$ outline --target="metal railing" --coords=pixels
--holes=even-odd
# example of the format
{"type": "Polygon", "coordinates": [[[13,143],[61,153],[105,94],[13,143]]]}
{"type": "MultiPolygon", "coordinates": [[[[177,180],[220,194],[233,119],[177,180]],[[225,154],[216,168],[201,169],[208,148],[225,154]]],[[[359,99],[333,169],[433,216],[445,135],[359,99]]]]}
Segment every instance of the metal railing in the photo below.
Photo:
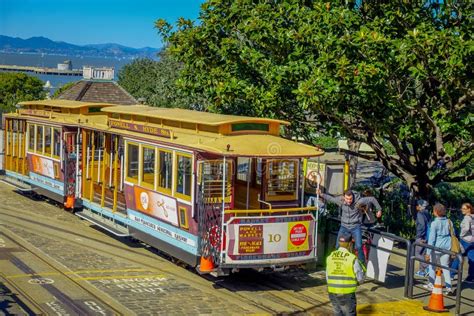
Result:
{"type": "Polygon", "coordinates": [[[427,248],[439,253],[457,257],[460,262],[457,269],[454,269],[448,266],[444,266],[439,263],[433,261],[429,262],[423,259],[418,258],[414,255],[410,256],[409,272],[408,271],[409,281],[409,287],[408,298],[412,299],[413,297],[414,272],[415,260],[424,263],[434,266],[439,268],[448,270],[449,272],[453,271],[457,271],[458,279],[456,289],[456,301],[455,314],[458,315],[460,314],[461,297],[462,282],[463,260],[462,255],[455,253],[451,251],[432,246],[427,244],[417,241],[412,244],[410,253],[414,254],[416,246],[427,248]]]}

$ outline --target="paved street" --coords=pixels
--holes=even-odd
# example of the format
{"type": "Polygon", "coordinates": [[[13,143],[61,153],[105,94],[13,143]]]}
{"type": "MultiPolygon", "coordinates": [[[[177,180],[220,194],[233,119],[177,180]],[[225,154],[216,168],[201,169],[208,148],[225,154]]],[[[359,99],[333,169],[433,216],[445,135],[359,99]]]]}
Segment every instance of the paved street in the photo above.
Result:
{"type": "MultiPolygon", "coordinates": [[[[117,239],[47,201],[26,197],[13,191],[13,187],[0,182],[0,270],[5,284],[0,287],[1,310],[5,314],[28,314],[22,306],[22,300],[33,301],[33,307],[46,311],[50,314],[67,315],[95,314],[106,315],[117,313],[123,314],[154,315],[158,314],[175,315],[308,314],[317,315],[330,315],[332,310],[327,295],[323,271],[299,269],[269,274],[246,271],[224,278],[216,279],[197,275],[193,269],[185,267],[158,251],[129,239],[117,239]],[[17,289],[9,289],[12,283],[17,289]]],[[[404,259],[393,257],[387,283],[365,282],[358,291],[359,314],[374,315],[429,315],[421,309],[429,297],[429,293],[419,287],[415,288],[415,295],[420,299],[411,301],[403,298],[404,259]]],[[[463,289],[463,313],[474,313],[474,288],[463,289]]],[[[445,298],[445,304],[452,309],[455,301],[451,298],[445,298]]]]}

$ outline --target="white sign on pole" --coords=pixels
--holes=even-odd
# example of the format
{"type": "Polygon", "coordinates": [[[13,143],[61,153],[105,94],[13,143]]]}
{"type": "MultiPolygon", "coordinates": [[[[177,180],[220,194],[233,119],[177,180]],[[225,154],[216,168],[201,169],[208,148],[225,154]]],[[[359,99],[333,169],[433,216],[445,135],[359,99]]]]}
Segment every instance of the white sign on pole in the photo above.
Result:
{"type": "Polygon", "coordinates": [[[384,237],[379,234],[375,234],[372,240],[372,244],[378,248],[370,247],[369,258],[367,265],[367,271],[366,273],[367,277],[377,280],[381,282],[385,282],[386,275],[389,257],[390,257],[390,252],[393,248],[394,240],[384,237]]]}

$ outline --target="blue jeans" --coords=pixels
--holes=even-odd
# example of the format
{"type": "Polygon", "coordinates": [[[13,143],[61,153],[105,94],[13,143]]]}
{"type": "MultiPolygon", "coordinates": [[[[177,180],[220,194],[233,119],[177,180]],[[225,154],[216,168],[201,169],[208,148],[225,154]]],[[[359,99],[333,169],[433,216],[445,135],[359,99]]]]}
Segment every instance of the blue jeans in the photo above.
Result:
{"type": "MultiPolygon", "coordinates": [[[[466,279],[470,280],[474,280],[474,241],[473,243],[469,243],[461,239],[460,238],[460,243],[461,243],[465,251],[462,256],[466,256],[468,260],[468,274],[466,279]]],[[[457,257],[456,257],[451,266],[451,268],[456,269],[458,269],[460,263],[457,257]]],[[[456,273],[453,270],[452,274],[456,273]]]]}
{"type": "MultiPolygon", "coordinates": [[[[450,265],[450,255],[448,254],[443,254],[438,252],[432,251],[430,257],[430,261],[434,263],[441,264],[442,266],[449,267],[450,265]]],[[[442,269],[444,278],[445,284],[447,288],[451,288],[452,287],[451,276],[450,271],[446,269],[442,269]]],[[[435,284],[436,270],[438,267],[431,265],[430,264],[429,273],[429,281],[431,284],[435,284]]]]}
{"type": "Polygon", "coordinates": [[[361,226],[360,224],[351,229],[346,228],[346,227],[341,225],[338,234],[336,241],[336,249],[340,248],[339,247],[339,239],[342,234],[350,234],[355,241],[355,248],[357,251],[359,261],[365,266],[366,265],[365,256],[362,247],[362,235],[361,226]]]}
{"type": "Polygon", "coordinates": [[[331,302],[333,306],[334,316],[356,316],[356,305],[357,305],[355,293],[347,294],[337,294],[329,293],[329,297],[331,302]]]}

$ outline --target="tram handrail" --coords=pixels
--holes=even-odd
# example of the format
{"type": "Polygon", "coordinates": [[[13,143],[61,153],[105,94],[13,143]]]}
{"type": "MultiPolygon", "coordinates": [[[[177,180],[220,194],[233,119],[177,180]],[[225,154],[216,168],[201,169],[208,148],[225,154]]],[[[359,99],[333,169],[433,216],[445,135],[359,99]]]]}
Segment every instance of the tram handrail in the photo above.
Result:
{"type": "Polygon", "coordinates": [[[456,289],[456,300],[455,315],[460,315],[461,291],[462,287],[462,283],[463,259],[462,254],[453,252],[452,251],[440,248],[423,243],[419,241],[415,241],[412,246],[411,254],[415,254],[415,247],[418,246],[430,249],[443,254],[447,254],[451,256],[456,256],[460,263],[457,269],[454,269],[449,266],[445,266],[432,261],[430,262],[423,259],[418,258],[414,255],[410,256],[410,270],[408,274],[409,276],[409,291],[408,296],[410,299],[413,298],[414,264],[415,260],[424,263],[428,264],[444,269],[451,271],[457,271],[458,275],[458,279],[456,289]]]}
{"type": "Polygon", "coordinates": [[[300,207],[296,208],[290,208],[268,209],[227,209],[225,210],[225,214],[250,214],[271,213],[269,214],[278,213],[283,213],[287,212],[288,213],[304,211],[315,211],[317,207],[300,207]]]}

